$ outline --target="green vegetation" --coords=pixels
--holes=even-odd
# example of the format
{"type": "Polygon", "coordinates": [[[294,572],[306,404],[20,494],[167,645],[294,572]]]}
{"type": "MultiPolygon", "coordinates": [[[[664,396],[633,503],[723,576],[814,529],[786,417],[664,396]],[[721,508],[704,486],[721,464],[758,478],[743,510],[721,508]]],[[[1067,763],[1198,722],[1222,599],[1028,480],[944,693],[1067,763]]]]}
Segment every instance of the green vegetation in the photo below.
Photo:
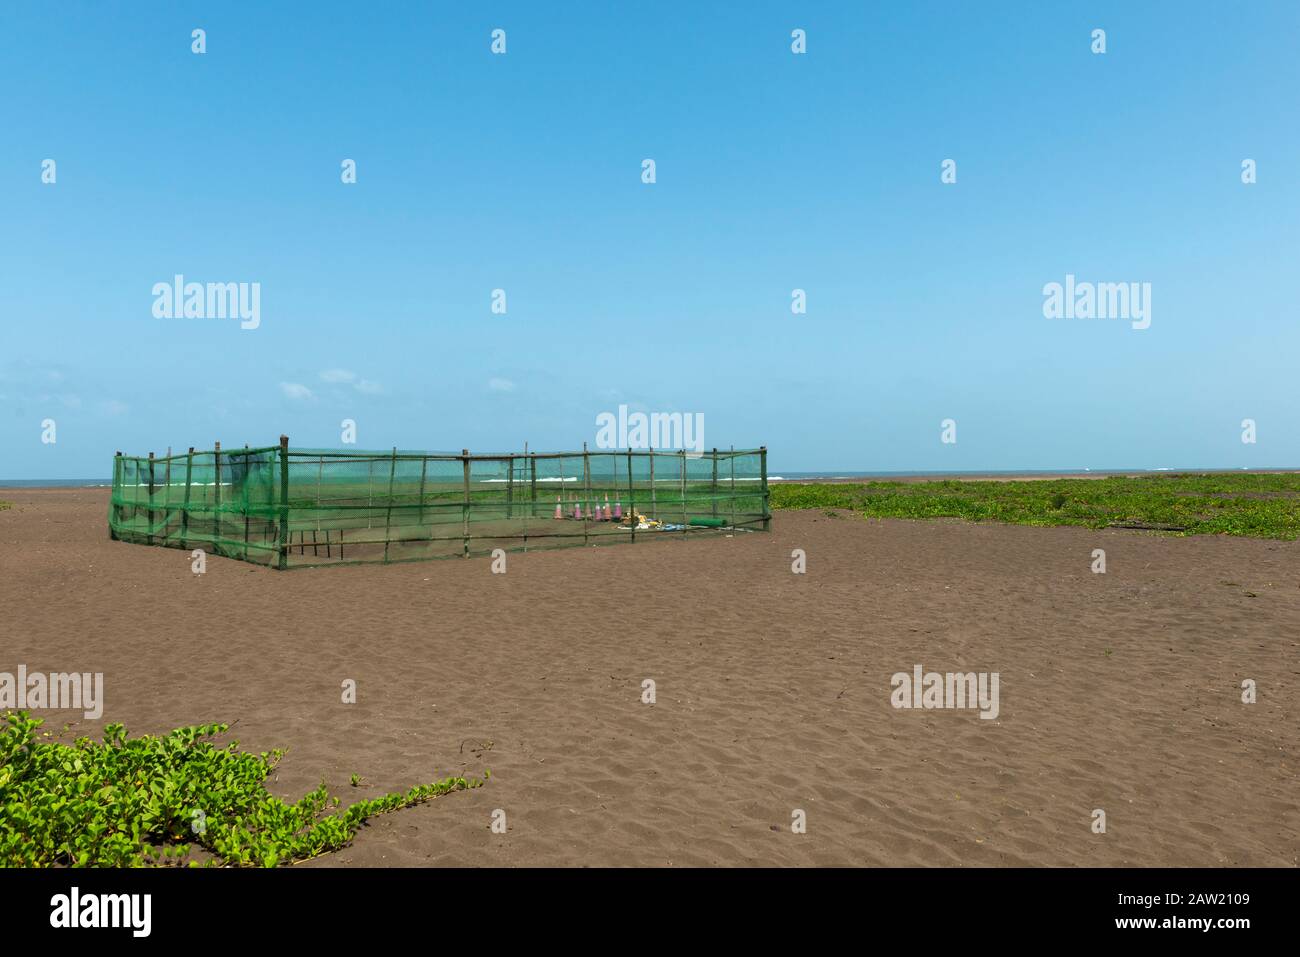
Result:
{"type": "Polygon", "coordinates": [[[128,741],[122,724],[106,725],[102,745],[83,737],[71,745],[37,741],[35,732],[42,722],[22,712],[9,712],[0,726],[0,866],[133,866],[163,864],[270,866],[311,858],[344,847],[367,818],[459,790],[481,786],[483,780],[452,777],[379,798],[360,801],[335,814],[340,799],[330,797],[324,784],[290,806],[266,791],[263,783],[282,755],[281,750],[256,755],[238,752],[238,741],[222,749],[200,739],[226,732],[226,724],[182,728],[162,737],[145,736],[128,741]]]}
{"type": "Polygon", "coordinates": [[[0,511],[11,508],[12,507],[11,503],[0,501],[0,511]]]}
{"type": "Polygon", "coordinates": [[[1109,526],[1151,528],[1183,534],[1222,534],[1293,540],[1300,534],[1300,474],[1175,474],[1153,476],[1021,481],[870,482],[861,484],[774,484],[771,488],[771,509],[832,508],[851,510],[864,516],[921,519],[945,517],[1044,526],[1070,525],[1097,528],[1109,526]]]}

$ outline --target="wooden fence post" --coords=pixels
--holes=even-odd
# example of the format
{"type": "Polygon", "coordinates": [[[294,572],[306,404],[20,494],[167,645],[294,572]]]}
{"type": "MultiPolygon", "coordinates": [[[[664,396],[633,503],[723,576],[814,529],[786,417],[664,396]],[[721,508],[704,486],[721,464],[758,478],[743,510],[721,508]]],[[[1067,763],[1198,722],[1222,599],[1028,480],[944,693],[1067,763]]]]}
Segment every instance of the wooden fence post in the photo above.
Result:
{"type": "Polygon", "coordinates": [[[766,446],[761,446],[760,452],[761,487],[762,491],[762,512],[763,530],[768,531],[770,527],[770,511],[768,505],[768,486],[767,453],[766,446]]]}
{"type": "MultiPolygon", "coordinates": [[[[536,510],[537,494],[536,461],[535,452],[529,456],[530,478],[530,514],[532,518],[536,519],[536,510]]],[[[525,527],[525,545],[527,538],[527,527],[525,527]]]]}
{"type": "Polygon", "coordinates": [[[736,527],[736,499],[735,476],[735,450],[733,445],[730,450],[729,458],[730,470],[730,506],[731,526],[734,534],[736,527]]]}
{"type": "Polygon", "coordinates": [[[182,507],[181,540],[182,548],[188,549],[188,531],[193,459],[194,447],[188,448],[185,478],[185,488],[182,507]]]}
{"type": "Polygon", "coordinates": [[[583,531],[584,545],[589,544],[589,530],[591,519],[591,498],[592,494],[591,485],[590,461],[587,443],[583,442],[583,469],[585,492],[583,531]]]}
{"type": "Polygon", "coordinates": [[[393,506],[393,495],[395,471],[397,456],[397,448],[394,446],[390,468],[390,478],[388,488],[388,506],[386,515],[385,536],[384,563],[388,563],[389,559],[390,536],[391,532],[391,518],[393,506]]]}
{"type": "Polygon", "coordinates": [[[507,520],[513,519],[513,494],[514,472],[514,457],[512,453],[507,460],[508,464],[506,505],[507,507],[507,520]]]}
{"type": "Polygon", "coordinates": [[[687,458],[685,448],[680,451],[681,461],[681,493],[682,515],[682,529],[684,536],[689,528],[687,502],[687,458]]]}
{"type": "Polygon", "coordinates": [[[240,508],[244,516],[244,560],[248,559],[250,536],[249,491],[249,484],[248,480],[250,464],[249,446],[246,442],[244,454],[243,485],[241,492],[240,508]]]}
{"type": "Polygon", "coordinates": [[[148,532],[147,543],[151,545],[155,542],[153,532],[155,521],[154,503],[155,481],[155,454],[151,451],[148,456],[148,500],[149,506],[147,512],[148,532]]]}
{"type": "Polygon", "coordinates": [[[470,537],[469,525],[470,521],[470,481],[471,469],[468,449],[462,449],[464,494],[463,515],[463,557],[468,558],[470,537]]]}
{"type": "Polygon", "coordinates": [[[712,505],[711,512],[712,516],[716,518],[717,514],[718,473],[718,451],[716,447],[712,449],[712,482],[711,495],[712,505]]]}
{"type": "Polygon", "coordinates": [[[213,529],[212,533],[214,549],[216,544],[221,538],[221,442],[214,442],[214,471],[215,469],[213,508],[213,529]]]}
{"type": "Polygon", "coordinates": [[[631,541],[634,544],[636,535],[637,517],[634,499],[634,483],[632,465],[632,450],[629,448],[627,452],[627,460],[629,487],[629,502],[631,541]]]}
{"type": "Polygon", "coordinates": [[[116,529],[121,520],[121,507],[118,503],[120,498],[123,469],[122,464],[122,452],[117,449],[114,460],[114,472],[110,502],[110,540],[118,540],[118,535],[116,529]]]}
{"type": "Polygon", "coordinates": [[[280,439],[280,505],[279,552],[278,569],[286,570],[288,563],[289,520],[290,511],[289,502],[289,436],[281,434],[280,439]]]}
{"type": "Polygon", "coordinates": [[[424,507],[423,502],[425,491],[428,458],[427,454],[422,456],[422,465],[419,489],[419,506],[417,520],[417,524],[422,527],[424,507]]]}
{"type": "Polygon", "coordinates": [[[650,496],[651,502],[650,509],[651,513],[650,518],[658,521],[655,482],[655,453],[652,445],[649,450],[649,468],[650,496]]]}

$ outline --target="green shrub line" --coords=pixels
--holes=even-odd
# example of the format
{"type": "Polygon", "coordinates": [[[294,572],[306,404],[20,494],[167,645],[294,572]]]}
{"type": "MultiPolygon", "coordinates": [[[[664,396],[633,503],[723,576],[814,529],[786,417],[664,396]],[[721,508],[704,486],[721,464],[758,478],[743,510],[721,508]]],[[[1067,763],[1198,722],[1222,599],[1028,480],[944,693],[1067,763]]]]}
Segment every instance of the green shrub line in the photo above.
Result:
{"type": "Polygon", "coordinates": [[[1293,540],[1300,536],[1300,474],[1185,474],[1171,473],[1151,476],[1019,481],[972,481],[880,482],[816,484],[774,484],[770,491],[771,509],[846,509],[868,517],[921,519],[948,518],[1040,526],[1125,527],[1149,528],[1181,535],[1219,534],[1293,540]]]}
{"type": "Polygon", "coordinates": [[[335,813],[341,799],[329,795],[325,784],[290,805],[268,792],[263,783],[284,752],[240,753],[237,740],[222,749],[203,739],[226,732],[229,725],[216,724],[179,728],[164,736],[128,739],[123,724],[105,725],[102,744],[83,737],[70,744],[37,741],[36,730],[43,722],[22,711],[10,711],[0,726],[0,866],[272,866],[306,860],[344,847],[369,817],[418,804],[451,792],[482,786],[486,779],[452,777],[353,804],[335,813]]]}

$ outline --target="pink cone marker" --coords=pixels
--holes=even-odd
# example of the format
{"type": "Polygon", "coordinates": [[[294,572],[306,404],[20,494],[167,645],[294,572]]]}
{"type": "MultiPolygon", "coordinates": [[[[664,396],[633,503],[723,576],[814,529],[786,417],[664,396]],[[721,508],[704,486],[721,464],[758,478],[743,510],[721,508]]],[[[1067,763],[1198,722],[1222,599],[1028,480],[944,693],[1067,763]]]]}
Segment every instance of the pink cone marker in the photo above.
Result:
{"type": "Polygon", "coordinates": [[[555,510],[554,519],[559,520],[563,520],[563,514],[561,501],[559,496],[557,496],[557,502],[555,510]]]}
{"type": "Polygon", "coordinates": [[[608,499],[608,494],[605,495],[604,510],[604,517],[606,521],[611,520],[612,516],[611,509],[608,499]]]}
{"type": "Polygon", "coordinates": [[[575,502],[574,509],[574,520],[582,520],[582,511],[580,503],[575,502]]]}
{"type": "Polygon", "coordinates": [[[614,516],[615,520],[622,520],[621,500],[616,500],[614,507],[614,516]]]}

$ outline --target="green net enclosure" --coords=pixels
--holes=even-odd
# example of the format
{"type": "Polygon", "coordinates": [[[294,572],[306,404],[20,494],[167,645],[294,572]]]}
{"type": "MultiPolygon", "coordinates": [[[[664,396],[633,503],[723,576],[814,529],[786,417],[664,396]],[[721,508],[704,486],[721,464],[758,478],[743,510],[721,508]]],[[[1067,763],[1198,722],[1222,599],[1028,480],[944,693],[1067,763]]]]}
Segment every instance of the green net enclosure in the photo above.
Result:
{"type": "Polygon", "coordinates": [[[706,452],[609,450],[556,453],[452,454],[393,450],[386,452],[292,449],[284,439],[279,446],[195,452],[165,457],[115,456],[109,523],[112,538],[128,542],[194,549],[280,568],[486,555],[499,548],[509,551],[766,531],[770,521],[765,448],[706,452]]]}

